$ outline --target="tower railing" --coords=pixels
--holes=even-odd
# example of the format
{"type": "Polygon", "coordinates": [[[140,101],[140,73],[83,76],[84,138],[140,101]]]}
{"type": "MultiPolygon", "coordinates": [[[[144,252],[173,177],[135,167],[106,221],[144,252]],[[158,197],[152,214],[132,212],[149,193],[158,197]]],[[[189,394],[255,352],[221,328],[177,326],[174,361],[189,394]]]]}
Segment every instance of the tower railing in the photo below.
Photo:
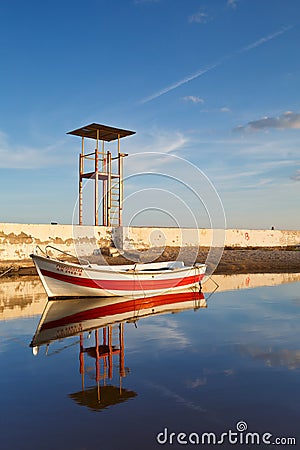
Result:
{"type": "Polygon", "coordinates": [[[94,225],[99,225],[99,216],[100,214],[102,226],[122,226],[123,199],[124,197],[123,166],[123,159],[128,155],[120,151],[120,139],[133,134],[136,132],[106,126],[95,123],[67,133],[82,137],[81,151],[79,158],[79,225],[83,225],[83,179],[94,180],[94,225]],[[96,139],[96,147],[94,151],[89,153],[85,153],[85,138],[96,139]],[[105,150],[105,142],[115,141],[117,139],[117,149],[115,157],[110,150],[105,150]],[[94,161],[92,170],[86,171],[86,167],[85,162],[94,161]],[[99,196],[99,182],[102,182],[102,194],[101,199],[99,196]],[[102,141],[102,146],[99,151],[99,142],[102,141]]]}

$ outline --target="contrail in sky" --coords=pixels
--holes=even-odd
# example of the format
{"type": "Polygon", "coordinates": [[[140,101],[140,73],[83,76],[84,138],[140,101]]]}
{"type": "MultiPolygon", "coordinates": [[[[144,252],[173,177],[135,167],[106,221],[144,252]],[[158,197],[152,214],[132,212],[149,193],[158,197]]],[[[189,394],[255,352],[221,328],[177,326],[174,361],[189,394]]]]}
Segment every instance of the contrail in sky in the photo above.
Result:
{"type": "Polygon", "coordinates": [[[200,70],[193,74],[188,76],[181,80],[165,88],[146,98],[140,101],[142,102],[139,103],[146,103],[167,93],[188,82],[199,77],[200,76],[208,72],[218,66],[223,62],[223,58],[222,60],[209,66],[205,68],[200,70]]]}
{"type": "Polygon", "coordinates": [[[193,74],[188,76],[181,80],[141,100],[140,103],[144,104],[161,96],[177,88],[186,83],[199,77],[221,65],[226,59],[229,59],[238,54],[244,53],[258,47],[263,44],[285,33],[290,30],[294,26],[282,27],[279,31],[268,35],[246,46],[234,53],[226,56],[217,62],[208,66],[205,68],[200,70],[193,74]]]}
{"type": "Polygon", "coordinates": [[[290,30],[294,26],[287,26],[289,27],[284,27],[282,28],[278,31],[274,33],[264,37],[247,46],[246,46],[237,52],[238,53],[243,53],[259,46],[281,35],[290,30]]]}

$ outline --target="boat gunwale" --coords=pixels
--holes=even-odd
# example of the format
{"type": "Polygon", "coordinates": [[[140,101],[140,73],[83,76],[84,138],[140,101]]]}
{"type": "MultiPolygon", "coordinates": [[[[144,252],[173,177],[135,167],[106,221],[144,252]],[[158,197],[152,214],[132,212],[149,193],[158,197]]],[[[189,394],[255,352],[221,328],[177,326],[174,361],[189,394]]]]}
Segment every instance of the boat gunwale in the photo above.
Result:
{"type": "MultiPolygon", "coordinates": [[[[106,269],[105,266],[98,266],[102,269],[95,268],[90,265],[83,265],[59,260],[54,258],[41,256],[36,254],[30,254],[30,257],[34,260],[35,258],[46,262],[50,262],[56,264],[60,264],[64,265],[68,267],[74,267],[89,271],[92,271],[104,273],[113,273],[125,275],[136,274],[151,275],[155,274],[178,273],[189,270],[198,268],[200,269],[206,267],[206,264],[198,264],[191,266],[185,266],[181,268],[176,268],[174,269],[170,268],[160,271],[156,269],[151,272],[151,269],[141,270],[134,270],[134,264],[130,265],[116,265],[112,266],[106,265],[112,269],[106,269]],[[128,267],[128,270],[115,270],[114,267],[128,267]]],[[[167,262],[162,262],[162,264],[173,263],[176,261],[165,261],[167,262]]]]}

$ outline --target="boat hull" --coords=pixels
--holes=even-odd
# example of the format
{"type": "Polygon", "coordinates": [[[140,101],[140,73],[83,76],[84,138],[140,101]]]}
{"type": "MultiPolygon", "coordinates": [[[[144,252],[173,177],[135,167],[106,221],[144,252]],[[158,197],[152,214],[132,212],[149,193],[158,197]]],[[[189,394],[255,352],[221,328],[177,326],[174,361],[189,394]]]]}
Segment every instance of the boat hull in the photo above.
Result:
{"type": "Polygon", "coordinates": [[[46,292],[49,298],[88,297],[129,296],[137,297],[162,294],[171,291],[176,291],[191,287],[198,287],[205,274],[206,265],[202,265],[190,267],[182,267],[178,269],[159,271],[160,270],[138,271],[132,266],[97,266],[101,268],[96,268],[92,266],[67,263],[33,254],[31,256],[34,262],[46,292]]]}

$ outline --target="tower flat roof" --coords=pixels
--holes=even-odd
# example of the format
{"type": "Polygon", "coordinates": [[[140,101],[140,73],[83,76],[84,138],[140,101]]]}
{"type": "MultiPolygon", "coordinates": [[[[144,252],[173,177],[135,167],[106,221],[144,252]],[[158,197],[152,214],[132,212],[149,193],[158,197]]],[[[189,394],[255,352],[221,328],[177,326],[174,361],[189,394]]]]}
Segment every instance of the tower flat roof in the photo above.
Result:
{"type": "Polygon", "coordinates": [[[92,123],[81,128],[71,131],[66,134],[69,134],[93,139],[97,139],[97,130],[99,130],[99,140],[108,141],[112,141],[118,139],[118,135],[121,138],[135,134],[135,131],[126,130],[112,127],[105,125],[94,123],[92,123]]]}

